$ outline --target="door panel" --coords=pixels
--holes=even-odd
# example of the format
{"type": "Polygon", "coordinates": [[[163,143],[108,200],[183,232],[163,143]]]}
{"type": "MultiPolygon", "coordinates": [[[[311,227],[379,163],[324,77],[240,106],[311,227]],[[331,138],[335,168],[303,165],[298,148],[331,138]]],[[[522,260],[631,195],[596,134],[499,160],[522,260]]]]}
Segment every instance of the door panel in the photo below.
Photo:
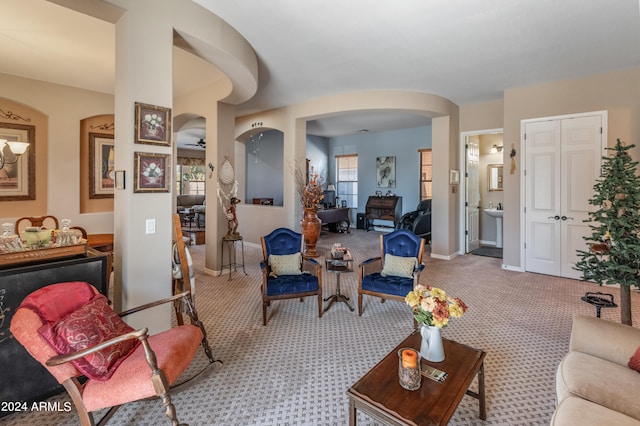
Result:
{"type": "Polygon", "coordinates": [[[573,269],[576,263],[579,259],[577,252],[578,249],[583,250],[587,247],[584,239],[585,233],[584,225],[575,225],[570,223],[566,223],[561,227],[562,231],[563,251],[560,275],[569,278],[580,279],[582,272],[573,269]]]}
{"type": "Polygon", "coordinates": [[[589,219],[588,213],[595,207],[588,202],[594,195],[593,187],[600,173],[603,139],[601,134],[602,120],[601,116],[590,116],[570,119],[562,121],[562,132],[561,157],[562,161],[561,172],[562,191],[561,214],[562,239],[565,249],[561,258],[561,276],[579,279],[582,273],[572,268],[578,260],[577,251],[586,249],[586,241],[583,239],[591,234],[591,229],[585,221],[589,219]]]}
{"type": "Polygon", "coordinates": [[[563,176],[567,181],[568,190],[563,199],[562,210],[567,215],[578,212],[586,214],[592,208],[588,201],[593,195],[593,186],[597,177],[593,175],[594,165],[593,153],[581,151],[583,152],[570,152],[565,155],[566,160],[563,169],[563,176]]]}
{"type": "Polygon", "coordinates": [[[554,259],[558,250],[555,244],[558,228],[555,223],[534,223],[531,224],[532,236],[532,255],[535,260],[545,262],[553,262],[554,259]]]}
{"type": "Polygon", "coordinates": [[[479,142],[477,137],[469,137],[466,146],[466,182],[465,186],[467,191],[466,196],[467,203],[466,212],[466,229],[467,233],[466,242],[466,251],[467,253],[479,248],[479,208],[480,198],[478,173],[479,165],[479,142]]]}
{"type": "Polygon", "coordinates": [[[536,212],[549,213],[555,212],[557,207],[555,194],[556,188],[556,156],[552,153],[541,153],[539,154],[533,154],[530,166],[527,170],[531,170],[532,200],[531,206],[536,212]]]}
{"type": "Polygon", "coordinates": [[[526,138],[525,183],[526,188],[525,203],[526,210],[525,215],[525,265],[527,271],[556,275],[560,273],[559,239],[560,227],[560,220],[555,218],[559,213],[559,207],[560,199],[558,189],[559,165],[557,148],[561,136],[560,124],[556,121],[527,122],[525,129],[526,138]]]}

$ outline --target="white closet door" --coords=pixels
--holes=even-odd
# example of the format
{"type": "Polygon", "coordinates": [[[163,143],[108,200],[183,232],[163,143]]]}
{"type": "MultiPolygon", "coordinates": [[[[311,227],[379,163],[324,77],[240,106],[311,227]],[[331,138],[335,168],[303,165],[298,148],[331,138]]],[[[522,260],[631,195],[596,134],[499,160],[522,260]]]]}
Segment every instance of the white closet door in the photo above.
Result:
{"type": "Polygon", "coordinates": [[[551,275],[560,275],[560,197],[560,170],[559,149],[561,133],[559,121],[528,122],[525,127],[526,160],[525,165],[525,185],[526,189],[525,212],[525,252],[526,270],[551,275]]]}
{"type": "Polygon", "coordinates": [[[586,248],[584,237],[590,235],[590,228],[584,221],[593,207],[587,202],[593,195],[593,187],[599,175],[604,143],[602,114],[561,119],[525,123],[526,164],[525,173],[525,269],[528,271],[579,279],[582,274],[572,268],[578,259],[577,250],[586,248]]]}
{"type": "Polygon", "coordinates": [[[582,273],[572,268],[578,260],[577,250],[587,250],[585,238],[591,234],[591,230],[585,220],[589,219],[588,212],[595,208],[587,202],[594,196],[593,187],[601,171],[602,143],[603,138],[601,134],[602,120],[600,116],[590,116],[563,120],[561,126],[562,132],[561,155],[561,197],[560,214],[562,250],[560,276],[579,279],[582,273]]]}
{"type": "Polygon", "coordinates": [[[467,222],[466,231],[466,239],[467,243],[466,248],[467,253],[479,248],[479,209],[480,197],[478,172],[479,164],[479,143],[477,138],[469,138],[467,145],[466,154],[467,158],[466,163],[466,188],[467,192],[466,197],[467,202],[466,211],[467,222]]]}

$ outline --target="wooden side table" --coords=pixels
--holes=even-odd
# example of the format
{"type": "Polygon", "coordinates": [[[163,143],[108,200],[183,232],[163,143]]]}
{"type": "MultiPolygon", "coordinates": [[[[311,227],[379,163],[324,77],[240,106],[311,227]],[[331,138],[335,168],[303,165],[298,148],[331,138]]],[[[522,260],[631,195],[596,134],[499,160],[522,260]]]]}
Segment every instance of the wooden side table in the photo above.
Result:
{"type": "Polygon", "coordinates": [[[195,219],[195,213],[193,209],[192,208],[188,208],[179,212],[179,214],[181,221],[182,226],[187,226],[188,224],[189,229],[191,229],[195,219]]]}
{"type": "Polygon", "coordinates": [[[324,299],[324,301],[329,301],[329,304],[325,307],[323,312],[327,312],[334,302],[342,302],[346,304],[353,313],[354,307],[349,304],[349,297],[341,293],[340,280],[341,273],[346,272],[351,272],[353,271],[352,267],[353,259],[350,253],[347,251],[342,258],[336,258],[329,252],[325,260],[326,271],[330,273],[336,273],[336,293],[324,299]]]}

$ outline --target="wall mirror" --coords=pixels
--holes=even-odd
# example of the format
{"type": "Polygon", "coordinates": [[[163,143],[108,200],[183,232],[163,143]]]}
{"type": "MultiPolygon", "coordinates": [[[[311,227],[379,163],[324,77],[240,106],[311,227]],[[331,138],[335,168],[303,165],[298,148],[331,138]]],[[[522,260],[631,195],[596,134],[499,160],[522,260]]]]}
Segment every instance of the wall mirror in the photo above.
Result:
{"type": "Polygon", "coordinates": [[[503,191],[503,164],[489,164],[488,167],[488,191],[503,191]]]}

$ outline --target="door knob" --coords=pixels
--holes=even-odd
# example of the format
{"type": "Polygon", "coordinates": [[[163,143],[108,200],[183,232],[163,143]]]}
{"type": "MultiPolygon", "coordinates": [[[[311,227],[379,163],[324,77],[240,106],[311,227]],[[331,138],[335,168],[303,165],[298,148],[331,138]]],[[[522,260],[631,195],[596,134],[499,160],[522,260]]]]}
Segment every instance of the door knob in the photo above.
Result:
{"type": "Polygon", "coordinates": [[[548,219],[552,219],[559,220],[560,218],[560,216],[558,215],[554,215],[556,216],[549,216],[548,219]]]}
{"type": "Polygon", "coordinates": [[[560,218],[563,220],[572,220],[575,218],[564,216],[564,215],[560,218]]]}

